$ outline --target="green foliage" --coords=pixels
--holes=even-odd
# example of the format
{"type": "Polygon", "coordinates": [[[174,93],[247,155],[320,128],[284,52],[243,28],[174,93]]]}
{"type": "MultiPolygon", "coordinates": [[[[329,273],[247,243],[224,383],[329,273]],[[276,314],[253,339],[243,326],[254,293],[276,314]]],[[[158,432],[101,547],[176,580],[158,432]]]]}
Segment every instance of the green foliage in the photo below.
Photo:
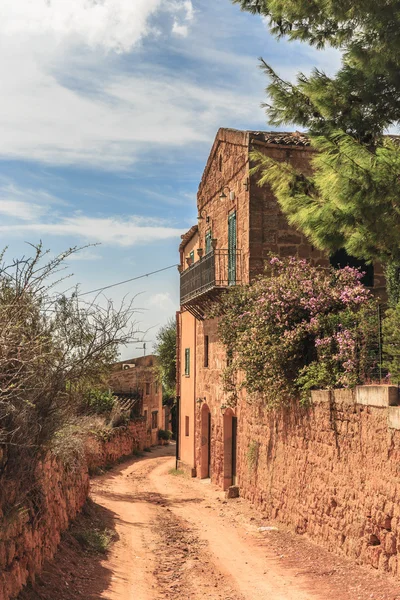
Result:
{"type": "Polygon", "coordinates": [[[400,174],[400,148],[388,139],[374,154],[350,136],[337,131],[328,138],[324,137],[314,138],[313,145],[319,151],[312,160],[313,174],[308,176],[286,163],[279,163],[258,152],[252,152],[252,158],[257,164],[253,171],[261,171],[259,185],[270,184],[280,205],[293,226],[303,231],[313,245],[320,249],[333,251],[339,248],[345,248],[348,254],[369,260],[400,263],[400,246],[398,238],[400,227],[400,208],[398,200],[398,182],[400,174]]]}
{"type": "Polygon", "coordinates": [[[158,432],[158,439],[168,441],[172,439],[172,432],[167,430],[162,430],[161,428],[158,432]]]}
{"type": "MultiPolygon", "coordinates": [[[[247,11],[264,15],[274,36],[307,42],[319,48],[329,45],[342,50],[342,65],[333,78],[315,68],[308,77],[299,72],[295,83],[282,80],[270,65],[262,61],[261,66],[270,81],[267,90],[269,102],[266,106],[269,122],[275,125],[299,125],[307,129],[318,155],[313,161],[313,176],[308,176],[284,163],[279,164],[266,158],[259,152],[254,152],[252,158],[262,171],[261,181],[272,185],[283,211],[295,227],[304,232],[313,244],[322,250],[335,251],[344,247],[349,254],[361,259],[382,261],[388,268],[389,275],[395,273],[400,263],[398,238],[400,209],[398,197],[398,185],[400,170],[400,149],[389,139],[382,137],[388,126],[400,121],[400,14],[398,0],[347,0],[336,2],[321,0],[231,0],[247,11]]],[[[399,299],[398,289],[392,289],[393,277],[389,276],[389,296],[393,304],[399,299]]]]}
{"type": "Polygon", "coordinates": [[[82,547],[84,549],[89,552],[105,554],[109,548],[112,542],[115,538],[115,533],[108,529],[101,530],[99,529],[73,530],[73,535],[82,547]]]}
{"type": "Polygon", "coordinates": [[[258,465],[259,455],[260,443],[256,441],[251,441],[248,447],[247,454],[247,462],[249,471],[254,471],[258,465]]]}
{"type": "Polygon", "coordinates": [[[383,363],[384,367],[388,370],[390,379],[394,383],[400,383],[400,303],[389,309],[386,313],[382,328],[383,336],[383,351],[384,349],[383,363]]]}
{"type": "Polygon", "coordinates": [[[176,324],[175,320],[171,318],[167,324],[159,330],[157,334],[155,352],[158,358],[160,377],[163,387],[163,398],[164,402],[175,399],[176,393],[176,324]]]}
{"type": "Polygon", "coordinates": [[[169,474],[174,476],[181,477],[187,477],[187,475],[185,471],[181,469],[177,469],[173,468],[169,470],[169,474]]]}
{"type": "Polygon", "coordinates": [[[232,354],[232,362],[226,367],[224,375],[224,388],[230,404],[234,404],[241,387],[246,389],[250,400],[263,402],[266,406],[273,407],[299,397],[304,402],[308,401],[311,389],[350,387],[371,378],[377,361],[376,344],[378,337],[378,324],[376,304],[370,293],[360,282],[362,275],[359,271],[347,267],[339,270],[316,268],[304,261],[292,258],[283,261],[274,256],[270,261],[270,272],[247,288],[233,290],[224,295],[222,302],[215,306],[211,316],[219,316],[219,335],[227,351],[232,354]]]}
{"type": "MultiPolygon", "coordinates": [[[[135,340],[131,304],[118,309],[105,300],[101,307],[82,300],[76,290],[68,297],[55,293],[54,287],[64,279],[58,275],[65,267],[65,260],[78,250],[73,248],[50,259],[40,245],[32,247],[32,255],[5,262],[4,253],[0,255],[0,328],[1,332],[0,365],[1,398],[0,403],[0,446],[4,449],[0,466],[0,507],[2,507],[10,484],[15,491],[15,497],[22,502],[32,490],[41,489],[37,484],[37,462],[44,448],[52,447],[55,453],[72,468],[79,459],[80,444],[65,436],[66,426],[73,422],[72,429],[76,426],[75,417],[81,414],[86,390],[97,386],[106,373],[108,364],[117,357],[119,345],[135,340]]],[[[34,510],[40,512],[40,500],[35,499],[34,510]]]]}
{"type": "Polygon", "coordinates": [[[96,414],[106,414],[111,412],[113,408],[115,403],[115,399],[111,392],[107,390],[98,389],[92,388],[87,391],[85,395],[85,399],[87,407],[88,412],[96,414]]]}
{"type": "Polygon", "coordinates": [[[308,78],[300,72],[295,86],[283,81],[267,66],[268,75],[271,82],[267,92],[273,103],[267,107],[270,122],[274,124],[295,123],[308,128],[311,132],[320,134],[329,129],[341,129],[368,143],[375,140],[388,125],[399,120],[400,110],[399,88],[400,84],[399,68],[400,58],[400,16],[398,0],[346,0],[339,2],[320,0],[231,0],[240,4],[243,10],[264,15],[274,36],[303,41],[319,48],[331,46],[342,50],[342,66],[333,78],[315,68],[308,78]]]}

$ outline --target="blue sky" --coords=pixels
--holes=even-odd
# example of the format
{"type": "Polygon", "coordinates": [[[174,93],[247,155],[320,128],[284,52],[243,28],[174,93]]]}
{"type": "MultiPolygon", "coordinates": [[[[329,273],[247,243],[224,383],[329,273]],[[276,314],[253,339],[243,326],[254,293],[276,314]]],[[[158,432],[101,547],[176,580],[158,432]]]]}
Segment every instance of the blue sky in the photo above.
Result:
{"type": "MultiPolygon", "coordinates": [[[[293,79],[297,71],[309,72],[313,64],[331,73],[338,67],[339,57],[335,51],[317,52],[304,45],[274,41],[260,18],[245,14],[226,0],[2,0],[0,8],[0,74],[3,91],[0,100],[0,246],[9,246],[8,255],[17,256],[27,252],[26,242],[37,243],[40,238],[53,254],[73,245],[101,244],[81,252],[70,263],[71,283],[79,283],[83,292],[177,263],[180,235],[196,222],[196,191],[216,132],[220,126],[248,129],[270,129],[260,105],[265,99],[265,77],[258,68],[258,56],[262,56],[284,77],[293,79]]],[[[108,291],[108,295],[119,303],[125,294],[141,293],[136,305],[144,310],[137,317],[143,330],[151,328],[146,337],[150,351],[157,330],[178,308],[179,274],[174,270],[108,291]]],[[[141,354],[135,345],[123,351],[122,357],[141,354]]]]}

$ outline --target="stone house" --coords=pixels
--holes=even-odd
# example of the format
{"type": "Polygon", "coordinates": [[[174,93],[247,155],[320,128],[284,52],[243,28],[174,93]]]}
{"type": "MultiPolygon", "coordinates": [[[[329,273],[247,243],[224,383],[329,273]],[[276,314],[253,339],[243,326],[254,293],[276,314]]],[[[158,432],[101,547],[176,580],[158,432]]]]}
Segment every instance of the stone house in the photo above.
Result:
{"type": "MultiPolygon", "coordinates": [[[[180,247],[180,310],[177,314],[177,395],[180,399],[178,456],[180,465],[194,476],[208,478],[224,489],[241,482],[243,461],[238,460],[241,433],[245,427],[246,413],[241,407],[225,409],[221,373],[227,359],[225,351],[218,340],[216,320],[205,318],[206,308],[225,289],[231,286],[251,283],[254,278],[263,272],[265,261],[271,252],[283,257],[294,255],[311,260],[315,265],[346,264],[358,266],[356,261],[340,253],[330,258],[311,246],[304,236],[289,225],[272,192],[267,186],[259,188],[255,177],[249,174],[249,152],[255,146],[267,155],[279,161],[287,161],[305,172],[310,172],[310,158],[313,152],[307,136],[299,133],[274,133],[220,129],[213,145],[199,188],[197,199],[198,223],[182,236],[180,247]]],[[[367,284],[379,291],[384,288],[383,272],[378,264],[367,268],[367,284]]]]}
{"type": "Polygon", "coordinates": [[[157,356],[151,355],[128,360],[121,361],[113,365],[112,373],[109,379],[109,384],[112,391],[117,397],[122,405],[133,410],[139,415],[145,418],[146,421],[149,444],[154,445],[158,444],[158,431],[165,428],[165,416],[163,411],[162,396],[162,386],[159,381],[156,366],[157,356]]]}

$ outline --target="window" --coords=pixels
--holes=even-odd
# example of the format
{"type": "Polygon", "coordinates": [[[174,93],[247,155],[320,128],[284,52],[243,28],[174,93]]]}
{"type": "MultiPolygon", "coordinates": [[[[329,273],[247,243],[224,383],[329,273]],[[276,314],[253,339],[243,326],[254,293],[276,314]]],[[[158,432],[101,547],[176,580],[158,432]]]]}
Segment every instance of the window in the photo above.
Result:
{"type": "Polygon", "coordinates": [[[185,418],[185,436],[189,436],[189,418],[187,415],[185,418]]]}
{"type": "Polygon", "coordinates": [[[237,234],[236,227],[236,212],[231,212],[228,217],[228,285],[236,285],[236,238],[237,234]]]}
{"type": "Polygon", "coordinates": [[[185,376],[189,377],[190,375],[190,348],[186,348],[185,351],[185,376]]]}
{"type": "Polygon", "coordinates": [[[157,380],[155,383],[155,394],[158,394],[159,390],[159,383],[157,380]]]}
{"type": "Polygon", "coordinates": [[[151,387],[150,383],[146,383],[146,395],[150,395],[151,391],[151,387]]]}
{"type": "Polygon", "coordinates": [[[147,425],[148,415],[148,410],[146,410],[148,409],[144,410],[144,416],[143,414],[146,423],[147,425]]]}
{"type": "Polygon", "coordinates": [[[158,411],[153,411],[152,414],[152,424],[151,422],[152,429],[157,429],[158,427],[158,411]]]}
{"type": "Polygon", "coordinates": [[[194,254],[194,250],[190,252],[190,258],[193,265],[195,257],[195,255],[194,254]]]}
{"type": "Polygon", "coordinates": [[[209,336],[207,335],[205,336],[204,337],[204,367],[209,367],[209,336]]]}
{"type": "Polygon", "coordinates": [[[205,254],[208,254],[212,249],[212,244],[211,242],[212,238],[212,234],[211,229],[207,231],[205,235],[205,254]]]}

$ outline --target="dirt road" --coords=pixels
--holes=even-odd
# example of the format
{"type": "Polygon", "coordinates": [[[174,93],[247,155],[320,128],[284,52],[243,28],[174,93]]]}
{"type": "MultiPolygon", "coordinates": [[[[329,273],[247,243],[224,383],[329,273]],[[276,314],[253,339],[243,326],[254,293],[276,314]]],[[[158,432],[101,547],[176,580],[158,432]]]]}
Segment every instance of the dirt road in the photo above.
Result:
{"type": "Polygon", "coordinates": [[[112,473],[96,479],[93,484],[92,494],[95,501],[115,514],[118,540],[102,566],[112,573],[108,586],[98,597],[108,600],[150,600],[167,599],[198,600],[206,598],[214,600],[364,600],[371,598],[378,600],[393,600],[400,597],[399,585],[394,581],[335,558],[305,540],[278,527],[278,531],[259,531],[259,526],[269,526],[244,500],[225,500],[225,496],[208,483],[170,474],[175,462],[171,455],[173,448],[156,449],[144,459],[123,466],[112,473]]]}
{"type": "Polygon", "coordinates": [[[209,483],[171,474],[175,464],[173,456],[174,446],[156,449],[143,457],[133,459],[92,481],[92,494],[95,504],[90,503],[64,536],[60,549],[52,562],[46,564],[42,575],[33,586],[28,586],[18,600],[262,600],[400,600],[400,584],[391,578],[357,566],[351,562],[337,558],[308,541],[305,537],[294,535],[283,527],[267,521],[243,499],[226,500],[224,494],[209,483]],[[81,531],[89,532],[97,528],[97,520],[114,531],[115,541],[107,555],[94,554],[83,549],[79,541],[81,531]],[[259,527],[272,527],[278,530],[259,531],[259,527]]]}

